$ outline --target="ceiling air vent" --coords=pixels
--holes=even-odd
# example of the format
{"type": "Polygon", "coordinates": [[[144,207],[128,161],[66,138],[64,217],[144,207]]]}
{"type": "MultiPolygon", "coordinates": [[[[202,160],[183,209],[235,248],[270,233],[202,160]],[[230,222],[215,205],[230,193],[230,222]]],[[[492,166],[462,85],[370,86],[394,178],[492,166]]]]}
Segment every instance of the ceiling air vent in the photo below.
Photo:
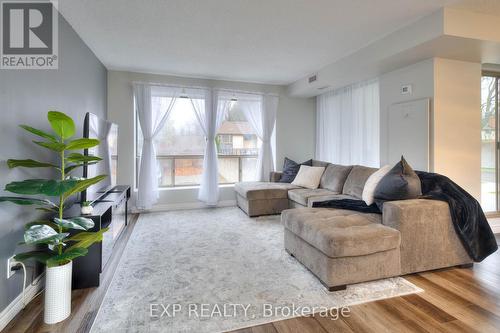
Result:
{"type": "Polygon", "coordinates": [[[317,76],[316,74],[311,76],[308,78],[308,83],[312,83],[316,81],[317,81],[317,76]]]}
{"type": "Polygon", "coordinates": [[[326,85],[326,86],[319,87],[318,90],[322,90],[332,87],[330,85],[326,85]]]}

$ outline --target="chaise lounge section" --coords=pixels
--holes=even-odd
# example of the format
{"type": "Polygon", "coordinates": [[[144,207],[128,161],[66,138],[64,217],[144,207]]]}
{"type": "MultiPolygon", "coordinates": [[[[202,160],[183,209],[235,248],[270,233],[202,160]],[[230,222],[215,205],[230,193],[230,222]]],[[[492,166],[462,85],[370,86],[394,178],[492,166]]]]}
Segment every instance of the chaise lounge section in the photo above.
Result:
{"type": "Polygon", "coordinates": [[[345,289],[346,285],[361,282],[401,275],[400,254],[400,246],[401,236],[398,230],[380,224],[381,217],[377,214],[360,214],[350,211],[309,208],[285,210],[282,214],[282,221],[285,228],[284,233],[285,249],[319,278],[322,283],[331,291],[334,290],[345,289]]]}
{"type": "Polygon", "coordinates": [[[280,178],[280,173],[271,173],[271,182],[253,182],[235,184],[238,205],[250,216],[280,214],[284,230],[284,240],[285,250],[305,266],[330,290],[340,290],[350,284],[454,266],[469,266],[473,262],[456,234],[447,202],[422,199],[391,201],[385,203],[381,214],[366,213],[334,208],[311,208],[315,202],[344,199],[361,200],[364,186],[367,180],[377,169],[360,166],[341,166],[313,160],[313,166],[326,166],[318,189],[306,189],[287,183],[276,183],[280,178]]]}

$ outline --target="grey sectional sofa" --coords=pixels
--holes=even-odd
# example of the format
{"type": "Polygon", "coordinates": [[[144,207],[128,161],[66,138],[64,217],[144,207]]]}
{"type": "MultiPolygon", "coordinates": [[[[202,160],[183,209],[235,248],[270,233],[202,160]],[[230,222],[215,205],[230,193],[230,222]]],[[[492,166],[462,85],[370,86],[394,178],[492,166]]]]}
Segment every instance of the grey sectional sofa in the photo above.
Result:
{"type": "Polygon", "coordinates": [[[348,198],[360,200],[365,182],[376,169],[362,166],[346,166],[334,165],[319,161],[313,161],[313,165],[326,167],[319,188],[314,190],[302,188],[289,184],[276,182],[280,178],[280,173],[271,173],[271,182],[259,182],[239,183],[235,186],[238,206],[250,216],[254,216],[281,213],[281,219],[284,226],[284,245],[286,250],[318,277],[329,290],[343,289],[350,284],[447,267],[472,264],[472,260],[468,255],[455,232],[447,203],[439,201],[420,199],[385,202],[382,214],[369,214],[346,210],[325,208],[312,208],[313,202],[348,198]]]}

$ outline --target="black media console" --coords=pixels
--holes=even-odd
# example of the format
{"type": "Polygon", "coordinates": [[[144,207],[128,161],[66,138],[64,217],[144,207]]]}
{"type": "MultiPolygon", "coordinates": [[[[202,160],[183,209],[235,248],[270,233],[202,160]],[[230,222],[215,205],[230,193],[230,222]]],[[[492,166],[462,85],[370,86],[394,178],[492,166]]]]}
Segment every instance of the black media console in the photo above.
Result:
{"type": "Polygon", "coordinates": [[[82,216],[92,219],[96,225],[88,231],[98,231],[104,228],[110,228],[103,236],[103,241],[92,245],[88,249],[88,254],[83,257],[76,258],[73,263],[72,288],[77,289],[100,286],[100,274],[104,271],[113,251],[114,245],[128,224],[129,220],[129,215],[127,211],[130,194],[130,186],[117,185],[111,190],[107,191],[100,199],[93,204],[93,213],[89,215],[81,215],[80,208],[80,204],[76,204],[64,213],[66,217],[82,216]]]}

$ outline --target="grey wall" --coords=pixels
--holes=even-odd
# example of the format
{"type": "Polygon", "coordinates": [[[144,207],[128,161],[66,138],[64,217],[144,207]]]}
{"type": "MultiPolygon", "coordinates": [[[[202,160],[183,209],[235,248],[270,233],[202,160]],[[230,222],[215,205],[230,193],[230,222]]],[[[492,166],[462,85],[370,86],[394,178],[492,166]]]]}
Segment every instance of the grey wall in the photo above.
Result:
{"type": "MultiPolygon", "coordinates": [[[[59,70],[0,70],[0,188],[12,180],[20,180],[31,177],[43,177],[51,175],[38,170],[20,169],[8,170],[5,161],[9,158],[32,158],[46,161],[50,156],[41,148],[35,147],[30,141],[34,138],[16,126],[20,124],[26,124],[43,129],[49,129],[46,119],[47,110],[57,110],[65,112],[73,117],[79,130],[78,136],[82,134],[83,119],[86,112],[91,112],[106,118],[107,96],[107,70],[66,21],[60,15],[59,22],[59,70]]],[[[20,208],[8,203],[1,203],[0,208],[0,312],[22,291],[22,273],[18,273],[6,280],[6,260],[12,255],[23,249],[16,244],[22,240],[24,223],[32,221],[36,216],[31,207],[20,208]]],[[[32,271],[28,268],[28,280],[32,271]]],[[[1,196],[8,193],[0,190],[1,196]]]]}
{"type": "Polygon", "coordinates": [[[380,165],[390,164],[391,165],[398,161],[388,161],[388,153],[387,149],[388,145],[387,139],[388,127],[388,110],[392,104],[425,98],[429,98],[433,99],[434,95],[434,63],[433,59],[429,59],[410,66],[384,74],[379,78],[380,88],[380,165]],[[400,92],[401,86],[405,84],[412,84],[412,95],[402,95],[400,92]]]}
{"type": "Polygon", "coordinates": [[[284,158],[288,157],[298,162],[301,162],[313,158],[315,153],[316,127],[316,98],[294,98],[285,96],[280,98],[280,103],[277,115],[276,126],[276,170],[282,170],[284,158]]]}
{"type": "Polygon", "coordinates": [[[387,116],[389,108],[392,104],[429,97],[431,101],[430,138],[430,170],[447,176],[479,200],[481,192],[481,169],[480,110],[481,98],[480,94],[481,64],[440,58],[432,58],[380,76],[380,102],[381,164],[393,164],[397,161],[389,161],[387,157],[387,116]],[[400,90],[402,84],[412,84],[413,91],[412,95],[401,95],[400,90]]]}
{"type": "MultiPolygon", "coordinates": [[[[126,133],[134,133],[135,125],[132,85],[132,81],[140,81],[171,84],[202,86],[280,94],[280,98],[278,108],[275,137],[276,168],[281,171],[284,155],[302,162],[313,157],[315,146],[315,98],[292,98],[287,95],[285,87],[276,85],[269,85],[250,83],[201,79],[119,71],[108,71],[108,103],[109,119],[119,125],[119,135],[118,152],[119,158],[118,183],[127,184],[134,184],[135,172],[134,154],[131,153],[135,145],[134,136],[126,133]]],[[[202,206],[197,199],[198,188],[161,189],[158,209],[183,208],[192,208],[197,205],[202,206]]],[[[235,194],[232,186],[223,185],[220,191],[220,201],[228,203],[235,200],[235,194]]],[[[134,203],[135,192],[131,199],[134,203]]]]}

